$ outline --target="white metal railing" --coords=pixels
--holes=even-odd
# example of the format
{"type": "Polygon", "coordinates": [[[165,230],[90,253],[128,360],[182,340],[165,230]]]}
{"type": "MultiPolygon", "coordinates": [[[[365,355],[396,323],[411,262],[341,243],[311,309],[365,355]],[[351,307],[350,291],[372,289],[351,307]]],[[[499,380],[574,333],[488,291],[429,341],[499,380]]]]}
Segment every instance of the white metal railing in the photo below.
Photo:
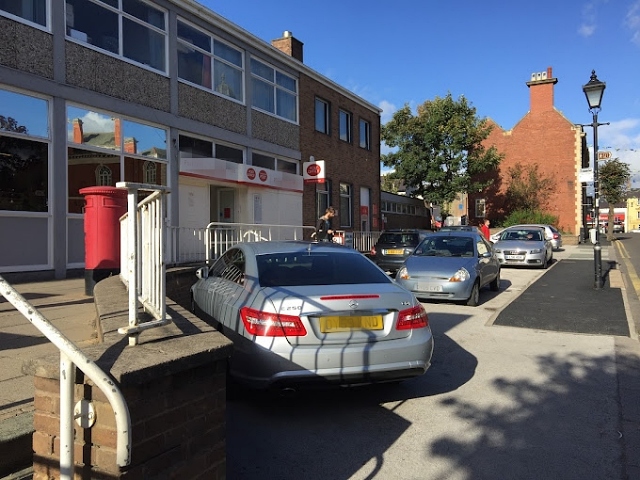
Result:
{"type": "Polygon", "coordinates": [[[0,293],[56,346],[60,352],[60,478],[64,480],[71,480],[74,476],[74,420],[84,414],[74,415],[74,397],[75,367],[79,368],[106,396],[115,414],[117,442],[116,447],[116,461],[119,466],[127,466],[130,462],[132,436],[130,414],[124,398],[120,390],[107,374],[103,371],[18,292],[0,276],[0,293]]]}
{"type": "MultiPolygon", "coordinates": [[[[293,239],[297,240],[304,239],[309,240],[315,229],[310,226],[300,226],[249,224],[214,222],[203,228],[166,226],[168,233],[167,237],[166,260],[167,265],[180,265],[194,263],[208,262],[217,257],[228,248],[241,241],[249,240],[258,241],[271,239],[276,240],[293,239]]],[[[355,231],[346,233],[347,239],[347,245],[363,253],[368,253],[376,242],[380,235],[381,231],[355,231]]]]}
{"type": "Polygon", "coordinates": [[[361,252],[365,253],[369,253],[377,241],[381,233],[380,231],[353,231],[353,248],[361,252]]]}
{"type": "Polygon", "coordinates": [[[129,326],[118,328],[118,332],[128,336],[129,345],[137,345],[140,331],[169,324],[172,320],[166,313],[166,264],[164,260],[166,245],[165,212],[165,197],[170,191],[167,187],[129,182],[118,182],[116,186],[128,190],[127,213],[121,217],[121,278],[128,288],[129,296],[129,326]],[[140,304],[155,320],[140,323],[138,313],[140,304]],[[153,192],[145,198],[138,203],[139,192],[153,192]]]}
{"type": "Polygon", "coordinates": [[[217,258],[229,248],[240,242],[247,241],[301,240],[305,238],[311,240],[311,234],[316,231],[314,226],[275,225],[271,224],[254,224],[236,223],[212,222],[207,225],[205,232],[205,258],[208,263],[212,260],[217,258]]]}

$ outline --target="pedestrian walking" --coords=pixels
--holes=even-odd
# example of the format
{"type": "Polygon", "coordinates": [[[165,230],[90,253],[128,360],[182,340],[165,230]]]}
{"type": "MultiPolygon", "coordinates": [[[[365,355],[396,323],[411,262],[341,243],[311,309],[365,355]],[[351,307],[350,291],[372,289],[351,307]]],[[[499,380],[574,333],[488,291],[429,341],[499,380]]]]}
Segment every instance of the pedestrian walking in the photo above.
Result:
{"type": "Polygon", "coordinates": [[[326,210],[324,214],[319,219],[318,225],[316,229],[315,237],[317,241],[328,242],[332,242],[334,231],[332,225],[332,220],[335,216],[335,210],[333,206],[329,206],[326,210]]]}
{"type": "Polygon", "coordinates": [[[485,219],[481,227],[481,230],[486,239],[489,241],[491,240],[490,236],[490,234],[491,236],[489,227],[490,223],[489,219],[485,219]]]}

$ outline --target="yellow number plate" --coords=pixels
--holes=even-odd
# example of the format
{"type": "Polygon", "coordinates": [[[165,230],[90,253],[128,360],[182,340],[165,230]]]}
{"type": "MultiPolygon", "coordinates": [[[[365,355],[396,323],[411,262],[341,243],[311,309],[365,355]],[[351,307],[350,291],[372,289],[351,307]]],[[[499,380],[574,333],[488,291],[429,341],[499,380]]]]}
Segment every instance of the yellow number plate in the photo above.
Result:
{"type": "Polygon", "coordinates": [[[326,333],[356,330],[379,330],[383,329],[383,321],[382,316],[378,315],[373,316],[336,316],[320,317],[320,329],[322,333],[326,333]]]}
{"type": "Polygon", "coordinates": [[[387,249],[385,253],[389,255],[402,255],[404,252],[404,250],[402,249],[387,249]]]}

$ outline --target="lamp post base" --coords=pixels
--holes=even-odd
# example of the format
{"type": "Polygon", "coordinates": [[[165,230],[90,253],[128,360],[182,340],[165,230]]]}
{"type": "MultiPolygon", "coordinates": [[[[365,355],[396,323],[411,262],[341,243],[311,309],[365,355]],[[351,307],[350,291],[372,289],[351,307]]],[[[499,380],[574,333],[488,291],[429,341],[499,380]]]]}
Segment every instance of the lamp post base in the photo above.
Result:
{"type": "Polygon", "coordinates": [[[595,273],[594,286],[595,289],[602,289],[602,275],[601,252],[601,246],[598,242],[594,246],[594,269],[595,273]]]}

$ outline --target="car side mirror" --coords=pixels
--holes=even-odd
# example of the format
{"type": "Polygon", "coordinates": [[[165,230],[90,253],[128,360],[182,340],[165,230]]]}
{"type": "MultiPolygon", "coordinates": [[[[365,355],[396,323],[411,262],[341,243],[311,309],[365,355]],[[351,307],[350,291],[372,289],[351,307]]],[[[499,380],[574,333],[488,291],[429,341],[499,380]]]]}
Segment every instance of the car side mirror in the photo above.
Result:
{"type": "Polygon", "coordinates": [[[199,279],[204,279],[208,278],[208,271],[209,271],[207,267],[201,267],[196,270],[196,277],[199,279]]]}
{"type": "Polygon", "coordinates": [[[482,258],[490,258],[493,254],[493,252],[492,251],[488,251],[479,255],[481,259],[482,258]]]}

